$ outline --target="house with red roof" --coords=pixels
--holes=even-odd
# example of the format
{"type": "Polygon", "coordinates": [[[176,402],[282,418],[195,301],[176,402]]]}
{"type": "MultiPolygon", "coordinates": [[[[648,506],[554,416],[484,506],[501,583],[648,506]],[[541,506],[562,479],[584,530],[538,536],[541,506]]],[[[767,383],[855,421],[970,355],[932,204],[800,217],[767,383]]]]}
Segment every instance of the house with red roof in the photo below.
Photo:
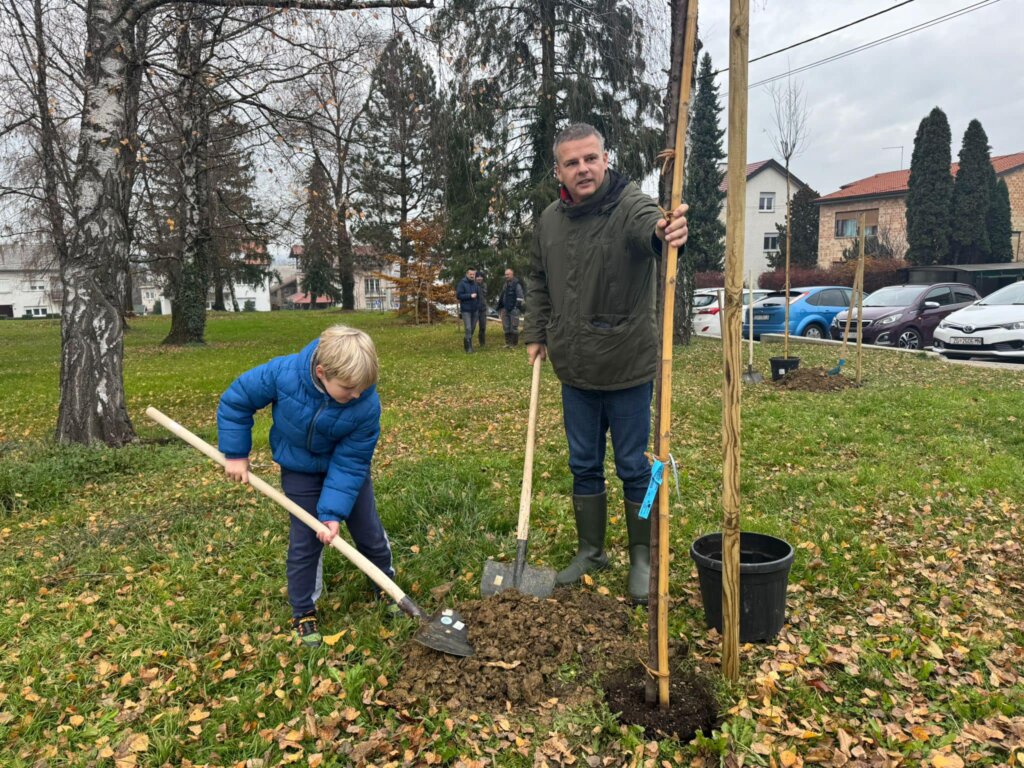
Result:
{"type": "MultiPolygon", "coordinates": [[[[743,273],[745,281],[749,272],[753,273],[755,285],[759,274],[769,270],[768,258],[780,250],[777,226],[785,223],[786,211],[786,174],[784,166],[772,158],[747,164],[746,172],[744,255],[743,273]]],[[[790,171],[790,198],[806,185],[790,171]]],[[[720,220],[725,223],[727,206],[724,201],[719,214],[720,220]]],[[[728,178],[721,182],[720,189],[728,195],[728,178]]]]}
{"type": "MultiPolygon", "coordinates": [[[[910,169],[882,173],[845,184],[838,190],[818,199],[819,217],[818,267],[827,268],[841,260],[844,249],[855,243],[859,235],[859,221],[862,214],[865,218],[865,233],[868,237],[876,236],[891,246],[897,254],[906,251],[906,202],[910,169]]],[[[1024,152],[992,157],[992,165],[998,177],[1006,180],[1010,199],[1015,262],[1024,259],[1021,242],[1021,233],[1024,229],[1024,152]]],[[[960,166],[953,162],[950,173],[955,177],[960,166]]]]}

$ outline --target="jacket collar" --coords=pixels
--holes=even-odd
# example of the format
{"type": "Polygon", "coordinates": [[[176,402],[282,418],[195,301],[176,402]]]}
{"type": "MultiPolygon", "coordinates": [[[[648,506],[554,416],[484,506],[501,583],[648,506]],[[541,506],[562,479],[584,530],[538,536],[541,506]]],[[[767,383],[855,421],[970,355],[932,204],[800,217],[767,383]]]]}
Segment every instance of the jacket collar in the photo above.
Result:
{"type": "Polygon", "coordinates": [[[601,186],[593,195],[579,203],[575,203],[564,186],[560,186],[560,199],[558,203],[559,210],[572,220],[593,213],[601,214],[615,207],[623,191],[629,183],[629,179],[609,167],[601,186]]]}

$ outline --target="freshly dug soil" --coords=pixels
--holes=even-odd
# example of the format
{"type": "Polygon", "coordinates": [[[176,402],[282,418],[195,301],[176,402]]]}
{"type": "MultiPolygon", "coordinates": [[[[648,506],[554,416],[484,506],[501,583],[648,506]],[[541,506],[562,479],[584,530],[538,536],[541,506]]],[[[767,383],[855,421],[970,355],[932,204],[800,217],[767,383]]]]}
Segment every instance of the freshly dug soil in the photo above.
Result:
{"type": "Polygon", "coordinates": [[[670,678],[669,707],[663,711],[657,704],[649,705],[645,699],[645,684],[646,672],[642,666],[635,665],[612,676],[604,684],[606,700],[610,711],[618,714],[622,723],[643,726],[647,739],[676,738],[686,744],[699,730],[708,736],[718,721],[717,705],[710,685],[704,678],[682,669],[674,670],[670,678]]]}
{"type": "Polygon", "coordinates": [[[392,706],[405,706],[421,698],[454,711],[463,708],[476,712],[496,712],[535,707],[553,697],[568,697],[585,692],[587,681],[596,673],[602,676],[641,656],[644,649],[629,640],[629,608],[610,597],[576,589],[558,589],[552,598],[541,599],[510,590],[479,600],[457,606],[468,627],[469,639],[476,654],[463,660],[444,655],[410,642],[406,648],[401,672],[389,691],[381,695],[392,706]]]}
{"type": "Polygon", "coordinates": [[[857,386],[853,378],[842,370],[838,375],[832,376],[828,375],[828,369],[820,368],[799,368],[789,372],[779,380],[771,382],[781,389],[819,392],[838,391],[857,386]]]}

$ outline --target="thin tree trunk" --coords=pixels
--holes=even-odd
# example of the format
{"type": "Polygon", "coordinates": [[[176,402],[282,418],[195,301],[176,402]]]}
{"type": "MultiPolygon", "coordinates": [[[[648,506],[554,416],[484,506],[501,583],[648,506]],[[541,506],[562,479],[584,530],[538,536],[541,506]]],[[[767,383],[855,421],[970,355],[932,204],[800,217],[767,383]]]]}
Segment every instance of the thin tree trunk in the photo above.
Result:
{"type": "Polygon", "coordinates": [[[125,103],[131,45],[126,23],[118,17],[120,3],[113,0],[91,0],[87,21],[86,38],[85,92],[74,195],[79,209],[76,247],[60,259],[62,286],[60,403],[55,435],[58,441],[89,444],[98,442],[119,447],[135,438],[125,403],[123,376],[123,317],[124,277],[128,268],[128,232],[125,219],[129,154],[121,143],[128,131],[125,103]]]}
{"type": "MultiPolygon", "coordinates": [[[[554,161],[552,145],[554,141],[557,118],[556,111],[557,88],[555,74],[555,13],[554,0],[539,0],[541,60],[541,79],[538,103],[538,117],[534,137],[532,177],[535,186],[550,177],[554,161]]],[[[534,198],[534,219],[538,218],[540,214],[549,203],[547,195],[542,192],[534,198]]]]}
{"type": "Polygon", "coordinates": [[[346,310],[355,310],[354,290],[355,282],[355,272],[353,252],[351,237],[348,231],[346,215],[347,208],[343,206],[338,209],[336,230],[338,253],[338,269],[339,281],[342,291],[342,307],[346,310]]]}
{"type": "Polygon", "coordinates": [[[208,180],[208,146],[210,130],[209,99],[201,68],[203,43],[205,34],[205,9],[184,9],[189,18],[181,20],[178,43],[178,69],[185,73],[182,89],[182,108],[180,173],[183,181],[181,273],[176,293],[171,329],[163,344],[175,345],[204,342],[210,263],[210,234],[208,180]]]}

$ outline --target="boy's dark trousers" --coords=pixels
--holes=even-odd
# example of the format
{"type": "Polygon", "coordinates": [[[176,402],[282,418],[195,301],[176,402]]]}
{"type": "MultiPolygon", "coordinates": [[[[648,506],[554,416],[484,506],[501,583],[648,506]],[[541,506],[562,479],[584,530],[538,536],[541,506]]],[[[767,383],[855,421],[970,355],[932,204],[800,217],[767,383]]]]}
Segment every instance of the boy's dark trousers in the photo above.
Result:
{"type": "MultiPolygon", "coordinates": [[[[318,583],[323,545],[317,538],[315,532],[294,516],[290,516],[291,521],[287,567],[288,594],[293,617],[299,617],[313,610],[322,585],[318,583]]],[[[345,521],[356,549],[392,579],[395,574],[392,565],[392,555],[387,535],[378,516],[371,478],[369,472],[349,515],[345,521]]],[[[295,472],[281,468],[281,485],[286,496],[314,516],[326,475],[295,472]]]]}

